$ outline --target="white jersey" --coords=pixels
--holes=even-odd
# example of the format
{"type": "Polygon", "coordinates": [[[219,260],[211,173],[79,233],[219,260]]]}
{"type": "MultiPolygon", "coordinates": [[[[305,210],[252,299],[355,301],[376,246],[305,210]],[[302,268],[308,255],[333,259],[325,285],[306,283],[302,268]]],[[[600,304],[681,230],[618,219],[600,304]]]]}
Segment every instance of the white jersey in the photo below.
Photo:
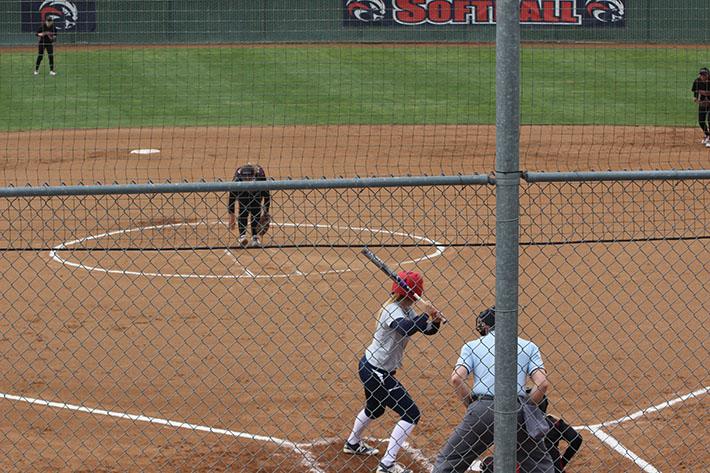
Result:
{"type": "Polygon", "coordinates": [[[403,310],[397,302],[393,302],[382,309],[371,344],[366,350],[365,355],[367,362],[377,368],[390,372],[395,371],[401,366],[405,348],[409,340],[410,336],[402,335],[390,326],[395,320],[403,318],[414,319],[416,315],[413,309],[403,310]]]}

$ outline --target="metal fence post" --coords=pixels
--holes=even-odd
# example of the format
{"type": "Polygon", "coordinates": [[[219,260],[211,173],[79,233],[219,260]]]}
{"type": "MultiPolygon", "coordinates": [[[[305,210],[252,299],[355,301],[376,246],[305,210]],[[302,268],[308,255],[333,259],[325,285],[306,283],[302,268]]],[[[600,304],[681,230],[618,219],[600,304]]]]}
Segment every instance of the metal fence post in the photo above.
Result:
{"type": "Polygon", "coordinates": [[[519,192],[520,176],[519,172],[520,48],[519,0],[502,0],[497,3],[496,52],[496,282],[496,303],[497,311],[495,337],[495,363],[496,367],[495,394],[494,440],[496,449],[495,473],[514,473],[516,466],[517,400],[517,317],[518,295],[519,192]]]}

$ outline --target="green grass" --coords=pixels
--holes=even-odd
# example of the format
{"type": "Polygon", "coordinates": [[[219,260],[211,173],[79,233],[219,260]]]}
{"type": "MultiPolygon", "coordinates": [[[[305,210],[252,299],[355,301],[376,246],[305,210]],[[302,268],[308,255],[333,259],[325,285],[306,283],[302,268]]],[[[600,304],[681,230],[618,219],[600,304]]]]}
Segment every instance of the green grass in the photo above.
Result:
{"type": "MultiPolygon", "coordinates": [[[[364,47],[307,46],[236,48],[145,48],[65,50],[57,46],[57,77],[48,77],[45,57],[40,77],[31,76],[34,52],[3,52],[0,56],[0,131],[54,128],[92,128],[142,126],[339,124],[495,124],[495,51],[493,47],[448,46],[364,47]]],[[[522,124],[595,124],[692,126],[696,117],[689,90],[697,70],[708,56],[708,49],[659,48],[655,49],[567,48],[528,46],[522,51],[522,124]]]]}

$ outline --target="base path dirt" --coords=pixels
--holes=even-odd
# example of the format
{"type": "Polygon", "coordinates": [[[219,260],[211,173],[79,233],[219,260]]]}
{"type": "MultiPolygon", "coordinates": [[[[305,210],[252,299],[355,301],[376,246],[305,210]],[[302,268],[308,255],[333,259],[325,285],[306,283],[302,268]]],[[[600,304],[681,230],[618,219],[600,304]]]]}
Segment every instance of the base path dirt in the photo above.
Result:
{"type": "MultiPolygon", "coordinates": [[[[200,180],[230,180],[237,166],[248,161],[261,163],[273,178],[303,178],[474,173],[489,173],[495,169],[495,130],[494,126],[447,125],[411,126],[333,125],[329,126],[244,127],[171,127],[76,130],[61,129],[38,131],[0,133],[0,179],[2,185],[93,183],[200,180]],[[157,149],[157,154],[131,154],[138,149],[157,149]]],[[[710,150],[699,143],[702,134],[697,128],[586,126],[523,126],[521,130],[520,169],[530,171],[636,170],[706,168],[710,163],[710,150]]]]}

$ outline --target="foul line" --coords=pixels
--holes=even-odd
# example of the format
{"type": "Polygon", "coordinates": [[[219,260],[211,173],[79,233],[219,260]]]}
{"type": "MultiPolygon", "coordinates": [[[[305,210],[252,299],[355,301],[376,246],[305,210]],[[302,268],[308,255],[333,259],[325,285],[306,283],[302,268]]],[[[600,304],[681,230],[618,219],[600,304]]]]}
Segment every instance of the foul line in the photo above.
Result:
{"type": "Polygon", "coordinates": [[[631,460],[642,469],[645,473],[661,473],[655,467],[641,458],[636,454],[621,444],[620,442],[610,435],[597,428],[590,428],[588,427],[584,429],[588,430],[603,442],[608,445],[614,450],[624,457],[631,460]]]}
{"type": "Polygon", "coordinates": [[[318,467],[318,462],[314,456],[300,445],[287,440],[271,436],[265,436],[206,426],[136,414],[123,413],[59,402],[48,401],[24,396],[0,393],[0,398],[8,400],[23,402],[33,405],[37,405],[80,412],[95,415],[100,415],[172,427],[176,428],[210,433],[273,443],[281,447],[289,448],[302,456],[301,462],[312,473],[325,473],[325,471],[318,467]]]}
{"type": "Polygon", "coordinates": [[[708,386],[676,398],[669,401],[665,401],[654,406],[644,409],[623,417],[610,421],[588,426],[586,426],[588,429],[608,427],[630,420],[634,420],[645,415],[660,411],[665,408],[670,407],[678,403],[683,402],[691,398],[698,397],[707,393],[710,391],[710,386],[708,386]]]}
{"type": "MultiPolygon", "coordinates": [[[[137,414],[131,414],[101,409],[10,394],[0,393],[0,399],[23,402],[30,404],[85,413],[93,415],[99,415],[176,428],[209,433],[272,443],[292,450],[301,456],[301,464],[308,468],[310,473],[326,473],[308,448],[330,443],[339,439],[323,439],[312,442],[298,443],[272,436],[265,436],[165,419],[137,414]]],[[[693,398],[699,397],[710,392],[710,385],[695,391],[641,410],[614,420],[592,425],[575,426],[576,429],[589,431],[605,444],[624,457],[630,460],[637,465],[646,473],[661,473],[655,467],[624,446],[612,436],[602,431],[602,427],[609,427],[653,413],[693,398]]],[[[412,447],[409,443],[405,442],[403,448],[411,454],[412,458],[421,463],[429,472],[434,467],[421,450],[412,447]]],[[[383,438],[377,440],[384,442],[383,438]]]]}
{"type": "MultiPolygon", "coordinates": [[[[59,402],[45,400],[24,396],[0,393],[0,398],[12,401],[24,402],[29,404],[86,413],[93,415],[99,415],[182,429],[209,433],[272,443],[280,447],[288,448],[302,456],[301,464],[307,467],[310,473],[326,473],[322,468],[315,457],[308,449],[313,447],[331,444],[341,439],[335,438],[325,438],[311,442],[305,442],[297,443],[276,437],[259,435],[177,421],[142,415],[125,413],[59,402]]],[[[409,452],[413,459],[423,464],[428,471],[432,471],[433,465],[421,450],[413,447],[406,441],[402,447],[409,452]]],[[[379,442],[385,442],[389,439],[372,439],[379,442]]]]}
{"type": "Polygon", "coordinates": [[[685,401],[691,398],[695,398],[708,393],[710,390],[710,385],[695,391],[641,410],[614,420],[592,425],[575,426],[576,429],[589,431],[605,444],[624,457],[630,460],[640,467],[646,473],[660,473],[659,470],[620,443],[617,439],[601,430],[602,428],[614,426],[629,420],[634,420],[648,414],[654,413],[666,408],[685,401]]]}

